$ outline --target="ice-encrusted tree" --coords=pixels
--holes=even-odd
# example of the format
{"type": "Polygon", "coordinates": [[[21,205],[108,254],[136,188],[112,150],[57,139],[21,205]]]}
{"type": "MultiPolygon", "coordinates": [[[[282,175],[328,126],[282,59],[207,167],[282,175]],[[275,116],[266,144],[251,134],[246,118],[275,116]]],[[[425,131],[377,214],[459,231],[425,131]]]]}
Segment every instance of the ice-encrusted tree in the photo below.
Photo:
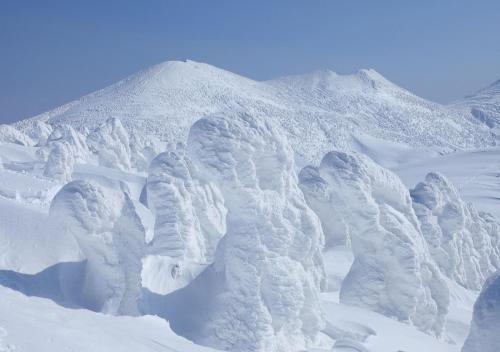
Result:
{"type": "Polygon", "coordinates": [[[438,336],[442,333],[449,300],[448,290],[441,274],[431,258],[413,209],[410,194],[397,175],[377,164],[367,157],[357,153],[330,152],[325,155],[318,167],[309,166],[303,169],[299,175],[300,185],[310,206],[320,217],[328,246],[350,244],[355,258],[352,267],[342,283],[340,294],[341,303],[363,307],[403,321],[411,322],[420,329],[438,336]]]}
{"type": "Polygon", "coordinates": [[[34,143],[32,139],[27,135],[20,131],[10,125],[4,124],[0,124],[0,142],[7,143],[12,143],[21,145],[26,146],[32,146],[34,143]]]}
{"type": "Polygon", "coordinates": [[[90,133],[87,138],[87,143],[91,151],[98,156],[99,164],[103,166],[125,170],[129,170],[131,166],[131,154],[129,137],[127,132],[118,118],[110,118],[90,133]]]}
{"type": "Polygon", "coordinates": [[[421,224],[421,229],[429,246],[431,254],[443,273],[466,288],[479,290],[487,277],[500,268],[500,224],[489,214],[476,210],[473,204],[464,202],[456,189],[448,179],[440,174],[432,172],[425,177],[425,181],[418,184],[411,192],[413,206],[421,224]]]}
{"type": "Polygon", "coordinates": [[[50,221],[57,224],[59,229],[75,237],[86,259],[85,271],[79,281],[79,288],[65,287],[66,281],[62,281],[63,290],[74,304],[93,310],[111,314],[139,315],[138,302],[141,292],[141,260],[144,254],[144,228],[132,202],[127,194],[121,190],[104,187],[93,181],[76,180],[66,184],[55,196],[50,207],[50,221]]]}
{"type": "Polygon", "coordinates": [[[323,276],[322,258],[323,236],[318,218],[307,206],[298,185],[292,149],[284,136],[269,121],[244,114],[235,114],[231,116],[213,116],[201,119],[192,126],[187,144],[188,155],[199,172],[199,178],[220,188],[227,210],[227,232],[216,249],[214,263],[185,288],[172,294],[170,304],[172,308],[170,322],[176,331],[200,343],[231,351],[299,351],[316,344],[323,322],[319,302],[319,294],[323,276]]]}
{"type": "Polygon", "coordinates": [[[171,257],[181,271],[184,261],[200,264],[207,264],[212,262],[216,246],[221,238],[226,232],[226,210],[222,196],[214,184],[200,180],[193,165],[181,145],[178,149],[159,154],[151,163],[146,184],[147,204],[155,216],[154,236],[150,245],[150,253],[171,257]]]}
{"type": "Polygon", "coordinates": [[[64,183],[71,181],[72,174],[74,167],[75,161],[69,143],[64,140],[60,140],[51,144],[51,148],[49,153],[48,158],[45,164],[44,172],[44,176],[52,178],[60,181],[64,183]]]}

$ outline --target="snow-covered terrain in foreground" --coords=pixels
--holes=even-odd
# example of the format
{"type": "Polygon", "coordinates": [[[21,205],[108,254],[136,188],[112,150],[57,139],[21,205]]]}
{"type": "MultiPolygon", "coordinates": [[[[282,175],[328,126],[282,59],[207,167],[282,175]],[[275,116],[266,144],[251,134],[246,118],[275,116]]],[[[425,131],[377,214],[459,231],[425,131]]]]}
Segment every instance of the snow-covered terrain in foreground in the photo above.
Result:
{"type": "Polygon", "coordinates": [[[467,106],[447,107],[427,102],[390,83],[373,71],[363,70],[352,76],[340,76],[328,71],[258,83],[204,64],[175,62],[158,65],[106,89],[31,120],[0,128],[0,351],[206,351],[212,349],[236,351],[352,351],[365,352],[460,351],[466,339],[465,351],[490,351],[500,333],[498,286],[495,274],[500,268],[500,195],[497,190],[500,149],[488,146],[496,142],[495,130],[471,113],[467,106]],[[484,281],[485,287],[474,305],[484,281]]]}

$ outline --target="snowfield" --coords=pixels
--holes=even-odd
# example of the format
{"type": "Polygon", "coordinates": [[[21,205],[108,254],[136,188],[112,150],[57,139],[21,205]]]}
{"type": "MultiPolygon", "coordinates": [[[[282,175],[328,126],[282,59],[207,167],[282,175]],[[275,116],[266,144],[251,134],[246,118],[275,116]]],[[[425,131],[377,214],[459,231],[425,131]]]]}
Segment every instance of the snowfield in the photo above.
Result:
{"type": "Polygon", "coordinates": [[[257,82],[205,64],[189,61],[163,63],[59,108],[13,125],[0,125],[0,352],[107,351],[178,351],[293,352],[297,351],[382,352],[497,352],[500,333],[499,271],[500,267],[500,150],[497,144],[498,83],[450,107],[428,102],[389,82],[372,69],[344,76],[328,71],[257,82]]]}

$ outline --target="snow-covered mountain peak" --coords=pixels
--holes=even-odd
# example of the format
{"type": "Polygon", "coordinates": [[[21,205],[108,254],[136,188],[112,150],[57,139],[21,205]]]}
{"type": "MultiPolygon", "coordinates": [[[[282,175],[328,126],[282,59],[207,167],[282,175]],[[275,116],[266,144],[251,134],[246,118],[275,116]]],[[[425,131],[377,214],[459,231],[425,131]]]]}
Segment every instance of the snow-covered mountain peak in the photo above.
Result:
{"type": "Polygon", "coordinates": [[[16,124],[29,134],[37,120],[54,125],[66,123],[78,129],[85,128],[94,129],[110,118],[118,118],[129,132],[156,136],[167,142],[185,142],[189,128],[197,119],[214,114],[227,114],[235,111],[246,112],[277,122],[291,140],[296,152],[310,161],[317,161],[333,147],[343,150],[352,150],[353,146],[351,135],[355,132],[394,142],[403,142],[416,147],[439,147],[447,150],[482,146],[494,144],[495,139],[490,130],[468,112],[462,112],[424,100],[390,82],[373,69],[361,70],[354,74],[340,75],[330,70],[316,71],[309,74],[290,76],[267,81],[255,81],[207,64],[190,61],[168,61],[143,70],[108,87],[83,97],[53,110],[16,124]]]}

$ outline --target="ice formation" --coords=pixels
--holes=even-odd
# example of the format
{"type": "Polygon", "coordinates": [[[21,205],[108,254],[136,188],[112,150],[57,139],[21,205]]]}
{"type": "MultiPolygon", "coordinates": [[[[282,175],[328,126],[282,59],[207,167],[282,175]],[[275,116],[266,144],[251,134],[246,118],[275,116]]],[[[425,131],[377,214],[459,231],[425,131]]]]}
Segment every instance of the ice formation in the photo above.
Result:
{"type": "Polygon", "coordinates": [[[403,321],[409,321],[422,330],[437,335],[442,333],[443,327],[448,305],[448,289],[438,269],[432,261],[412,207],[411,199],[408,191],[396,175],[378,165],[363,155],[331,152],[324,156],[318,168],[306,167],[300,172],[300,186],[304,192],[310,206],[320,217],[325,234],[327,246],[350,243],[355,257],[354,262],[347,276],[342,283],[340,294],[341,303],[363,307],[403,321]]]}
{"type": "Polygon", "coordinates": [[[160,154],[151,162],[146,186],[147,196],[147,204],[155,216],[154,236],[150,245],[150,253],[173,258],[172,266],[183,271],[186,262],[201,264],[208,264],[212,262],[216,246],[221,238],[226,232],[226,209],[220,192],[213,184],[201,181],[197,178],[196,171],[188,157],[181,148],[160,154]]]}
{"type": "Polygon", "coordinates": [[[227,209],[227,232],[217,247],[214,263],[186,288],[173,294],[173,301],[177,296],[176,308],[171,317],[172,328],[203,344],[234,351],[298,351],[316,343],[323,324],[319,303],[319,293],[323,275],[321,253],[323,237],[318,218],[307,206],[298,186],[292,150],[286,139],[273,126],[261,119],[244,114],[226,117],[207,117],[196,122],[191,129],[187,146],[188,154],[199,173],[199,177],[206,182],[212,182],[220,189],[227,209]]]}
{"type": "Polygon", "coordinates": [[[52,178],[60,181],[65,183],[71,180],[71,178],[75,162],[69,143],[64,140],[63,140],[52,143],[51,148],[44,170],[44,176],[52,178]]]}
{"type": "Polygon", "coordinates": [[[56,127],[54,129],[47,139],[46,143],[42,148],[38,149],[37,153],[42,160],[46,159],[50,153],[54,144],[65,140],[68,144],[71,152],[76,162],[86,162],[89,154],[89,149],[84,136],[80,132],[76,131],[73,127],[69,125],[64,124],[56,127]]]}
{"type": "Polygon", "coordinates": [[[103,187],[92,181],[79,181],[69,182],[58,192],[50,206],[50,219],[55,223],[59,224],[59,228],[75,237],[86,259],[85,273],[81,279],[81,288],[76,293],[69,286],[66,290],[70,299],[78,305],[93,310],[111,314],[122,314],[135,315],[139,313],[137,305],[141,289],[140,273],[141,269],[141,259],[144,254],[144,228],[127,193],[119,189],[112,189],[103,187]]]}
{"type": "Polygon", "coordinates": [[[474,306],[473,316],[469,335],[463,347],[462,352],[498,352],[500,345],[500,272],[497,272],[487,279],[477,300],[474,306]]]}
{"type": "Polygon", "coordinates": [[[30,137],[10,125],[0,124],[0,142],[7,143],[13,143],[25,146],[31,146],[34,144],[30,137]]]}
{"type": "Polygon", "coordinates": [[[37,146],[42,146],[46,143],[49,136],[53,132],[52,126],[40,120],[36,120],[28,127],[30,128],[25,129],[25,133],[35,142],[37,146]]]}
{"type": "Polygon", "coordinates": [[[98,158],[99,164],[103,166],[125,170],[129,170],[131,166],[131,153],[129,137],[127,132],[122,125],[119,119],[115,118],[109,118],[106,122],[102,124],[89,134],[87,138],[87,143],[90,149],[93,153],[97,154],[98,158]]]}
{"type": "Polygon", "coordinates": [[[471,289],[479,290],[487,277],[500,268],[500,224],[489,214],[477,211],[472,204],[463,202],[457,190],[444,176],[434,172],[427,174],[424,182],[419,183],[411,192],[413,206],[421,224],[421,229],[429,246],[431,254],[443,273],[465,287],[471,289]]]}
{"type": "Polygon", "coordinates": [[[164,143],[160,142],[155,136],[149,136],[145,137],[140,134],[132,132],[130,135],[130,141],[131,163],[132,167],[139,171],[147,171],[150,163],[155,156],[165,149],[164,143]]]}

